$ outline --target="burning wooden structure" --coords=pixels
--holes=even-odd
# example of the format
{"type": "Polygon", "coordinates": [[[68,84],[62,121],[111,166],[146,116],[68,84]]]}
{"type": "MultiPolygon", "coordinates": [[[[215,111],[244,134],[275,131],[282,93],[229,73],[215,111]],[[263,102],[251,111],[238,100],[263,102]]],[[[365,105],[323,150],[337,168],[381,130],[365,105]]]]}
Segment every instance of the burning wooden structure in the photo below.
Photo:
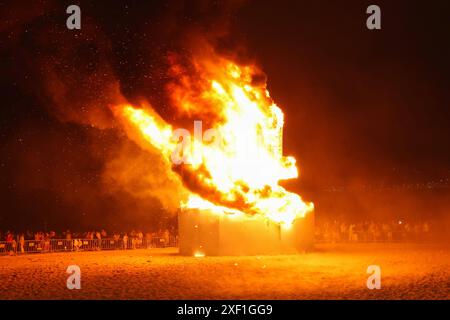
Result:
{"type": "Polygon", "coordinates": [[[305,201],[297,194],[286,190],[279,182],[283,180],[297,178],[299,174],[295,158],[283,155],[282,141],[284,121],[284,114],[270,97],[262,71],[255,65],[241,65],[217,53],[211,46],[198,44],[189,59],[170,59],[173,82],[168,86],[170,93],[170,107],[174,109],[171,117],[164,118],[157,110],[149,105],[135,106],[128,104],[117,105],[113,110],[117,118],[121,120],[127,134],[143,148],[151,152],[156,151],[164,162],[164,174],[167,179],[176,182],[182,192],[173,194],[174,198],[180,196],[181,213],[179,218],[180,252],[184,254],[213,255],[238,254],[271,254],[307,250],[312,246],[314,205],[305,201]],[[193,135],[185,128],[175,127],[189,122],[194,123],[193,135]]]}
{"type": "Polygon", "coordinates": [[[314,243],[314,213],[310,212],[303,217],[296,219],[291,225],[286,226],[261,216],[235,216],[231,214],[217,214],[210,210],[184,209],[179,212],[179,249],[181,255],[206,256],[239,255],[260,255],[291,254],[311,250],[314,243]]]}

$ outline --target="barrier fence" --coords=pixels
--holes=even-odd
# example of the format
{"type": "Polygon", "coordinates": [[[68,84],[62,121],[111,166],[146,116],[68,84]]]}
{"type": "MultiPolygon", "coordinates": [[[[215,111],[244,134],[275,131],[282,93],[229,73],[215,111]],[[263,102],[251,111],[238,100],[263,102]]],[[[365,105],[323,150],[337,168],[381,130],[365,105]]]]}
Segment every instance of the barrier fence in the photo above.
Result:
{"type": "Polygon", "coordinates": [[[13,241],[0,241],[0,255],[5,254],[16,254],[60,252],[85,251],[106,250],[122,250],[143,249],[173,247],[178,247],[178,237],[169,237],[168,242],[166,239],[158,237],[154,237],[150,239],[127,238],[127,240],[110,238],[100,239],[73,239],[69,240],[63,239],[37,240],[13,241]]]}

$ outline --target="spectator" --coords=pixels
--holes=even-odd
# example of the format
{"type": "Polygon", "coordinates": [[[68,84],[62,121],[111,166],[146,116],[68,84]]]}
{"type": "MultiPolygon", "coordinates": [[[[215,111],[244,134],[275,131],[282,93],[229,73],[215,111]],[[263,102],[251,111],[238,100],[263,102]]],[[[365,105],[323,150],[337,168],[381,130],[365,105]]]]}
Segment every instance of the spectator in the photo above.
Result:
{"type": "Polygon", "coordinates": [[[73,246],[75,250],[75,251],[79,251],[79,250],[81,246],[82,245],[81,240],[77,239],[74,239],[73,242],[73,246]]]}
{"type": "Polygon", "coordinates": [[[23,233],[21,235],[20,233],[19,239],[19,243],[20,253],[25,253],[25,237],[23,233]]]}
{"type": "Polygon", "coordinates": [[[102,237],[100,232],[97,231],[95,234],[96,238],[96,249],[99,250],[101,249],[101,241],[102,237]]]}
{"type": "Polygon", "coordinates": [[[126,232],[123,237],[123,249],[125,249],[125,251],[128,247],[128,236],[126,232]]]}

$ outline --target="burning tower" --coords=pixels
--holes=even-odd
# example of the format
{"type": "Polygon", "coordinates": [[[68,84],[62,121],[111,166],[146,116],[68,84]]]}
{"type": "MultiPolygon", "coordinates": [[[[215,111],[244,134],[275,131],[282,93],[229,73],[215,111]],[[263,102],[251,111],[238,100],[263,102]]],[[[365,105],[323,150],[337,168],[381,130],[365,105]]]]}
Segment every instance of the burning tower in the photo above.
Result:
{"type": "Polygon", "coordinates": [[[294,157],[283,156],[282,141],[284,114],[271,98],[258,68],[253,65],[240,65],[226,58],[219,56],[212,50],[205,50],[193,57],[189,68],[184,68],[175,61],[171,61],[173,75],[177,78],[169,87],[173,107],[179,116],[209,125],[209,129],[199,134],[194,128],[194,137],[185,129],[174,128],[175,123],[169,123],[150,106],[139,108],[128,104],[117,106],[113,111],[122,120],[129,135],[143,147],[156,149],[167,164],[168,175],[176,176],[189,196],[180,203],[179,224],[180,253],[190,255],[274,254],[310,249],[313,242],[313,204],[304,202],[300,196],[287,190],[280,185],[280,181],[299,177],[294,157]]]}

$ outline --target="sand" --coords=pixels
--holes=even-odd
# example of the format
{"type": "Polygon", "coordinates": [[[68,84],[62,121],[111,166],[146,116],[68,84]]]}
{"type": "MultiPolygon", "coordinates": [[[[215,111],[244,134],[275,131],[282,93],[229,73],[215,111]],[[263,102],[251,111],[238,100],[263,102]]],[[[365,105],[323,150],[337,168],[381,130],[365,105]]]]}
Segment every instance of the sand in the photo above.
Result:
{"type": "Polygon", "coordinates": [[[249,257],[209,257],[199,258],[178,256],[175,248],[140,250],[38,254],[0,257],[0,299],[450,299],[450,249],[441,246],[404,244],[345,244],[341,245],[318,245],[315,252],[297,255],[249,257]],[[380,265],[382,278],[380,290],[369,290],[366,285],[368,275],[365,271],[369,265],[380,265]],[[81,268],[81,290],[70,290],[66,288],[67,267],[74,264],[81,268]]]}

